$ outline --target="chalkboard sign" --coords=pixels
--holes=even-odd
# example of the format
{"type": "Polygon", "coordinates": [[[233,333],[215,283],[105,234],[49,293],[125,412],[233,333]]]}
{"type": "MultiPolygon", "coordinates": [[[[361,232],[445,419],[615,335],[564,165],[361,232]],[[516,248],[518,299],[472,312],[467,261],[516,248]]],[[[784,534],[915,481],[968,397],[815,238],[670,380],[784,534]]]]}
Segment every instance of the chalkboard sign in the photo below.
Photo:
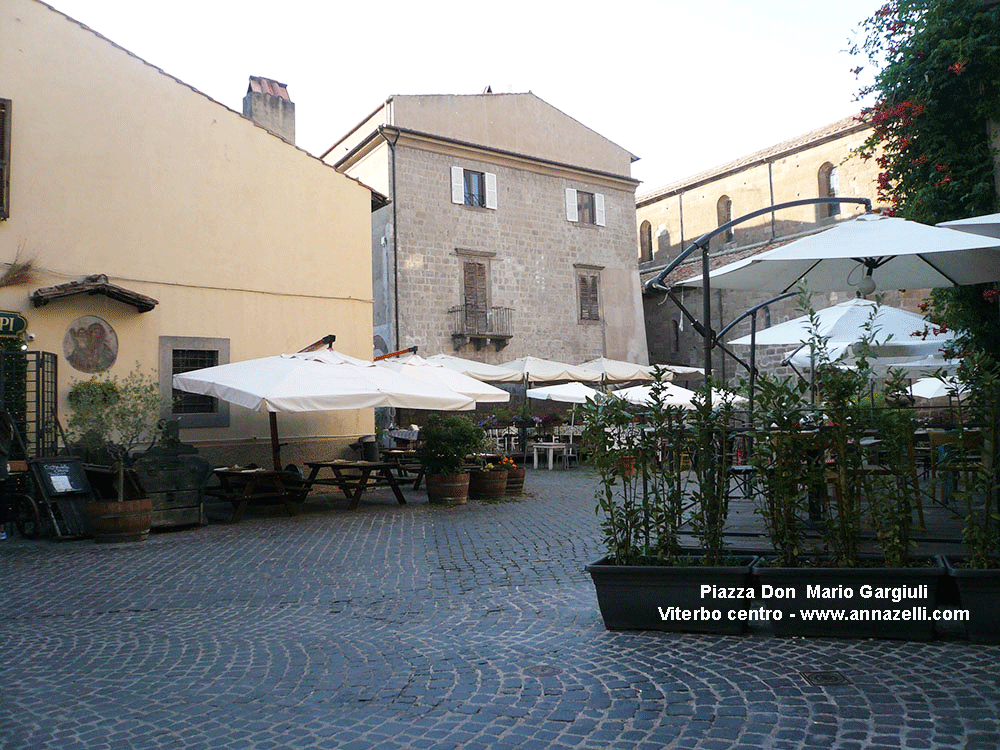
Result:
{"type": "Polygon", "coordinates": [[[53,458],[49,459],[39,459],[33,462],[37,468],[38,475],[42,482],[44,494],[48,497],[63,497],[77,493],[91,494],[91,489],[82,465],[76,458],[53,458]]]}
{"type": "Polygon", "coordinates": [[[57,536],[82,536],[90,533],[87,505],[95,497],[83,466],[77,458],[72,457],[32,458],[30,465],[39,490],[42,495],[57,536]]]}

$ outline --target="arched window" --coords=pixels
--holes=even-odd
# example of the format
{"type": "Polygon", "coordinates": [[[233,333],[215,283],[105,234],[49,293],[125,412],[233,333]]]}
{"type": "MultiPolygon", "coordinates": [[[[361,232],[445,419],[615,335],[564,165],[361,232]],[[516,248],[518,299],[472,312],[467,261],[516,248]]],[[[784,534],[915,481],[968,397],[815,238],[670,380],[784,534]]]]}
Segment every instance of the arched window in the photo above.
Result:
{"type": "MultiPolygon", "coordinates": [[[[717,205],[717,210],[718,226],[720,227],[732,221],[732,201],[729,196],[724,195],[719,198],[717,205]]],[[[734,237],[734,233],[731,228],[725,232],[723,241],[727,243],[733,241],[734,237]]]]}
{"type": "Polygon", "coordinates": [[[649,221],[643,221],[640,225],[639,235],[640,243],[640,262],[646,262],[652,260],[653,255],[652,242],[652,228],[649,221]]]}
{"type": "Polygon", "coordinates": [[[680,337],[679,324],[677,320],[670,320],[670,347],[672,352],[676,353],[680,351],[680,337]]]}
{"type": "MultiPolygon", "coordinates": [[[[838,175],[837,168],[829,162],[825,162],[818,171],[818,197],[838,197],[838,175]]],[[[840,204],[833,203],[829,204],[818,204],[817,209],[817,219],[822,220],[837,216],[840,212],[840,204]]]]}
{"type": "Polygon", "coordinates": [[[765,305],[762,309],[763,317],[763,328],[767,329],[771,327],[771,312],[768,306],[765,305]]]}

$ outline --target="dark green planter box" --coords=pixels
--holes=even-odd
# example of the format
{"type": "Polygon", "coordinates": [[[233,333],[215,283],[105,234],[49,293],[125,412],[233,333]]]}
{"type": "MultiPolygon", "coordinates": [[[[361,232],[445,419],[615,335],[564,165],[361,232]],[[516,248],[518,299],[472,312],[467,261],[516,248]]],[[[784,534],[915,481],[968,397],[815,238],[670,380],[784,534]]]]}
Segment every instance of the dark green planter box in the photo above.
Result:
{"type": "Polygon", "coordinates": [[[961,558],[945,556],[944,560],[948,575],[958,590],[959,608],[968,610],[969,618],[964,624],[967,638],[974,643],[991,644],[1000,643],[1000,569],[971,569],[955,566],[961,558]]]}
{"type": "Polygon", "coordinates": [[[702,586],[716,586],[716,590],[745,589],[750,585],[751,567],[756,557],[741,558],[740,565],[721,567],[691,566],[618,566],[606,557],[586,566],[595,586],[600,609],[606,628],[610,630],[650,630],[672,632],[739,634],[745,630],[746,621],[739,618],[739,612],[748,610],[752,601],[747,598],[720,598],[709,595],[702,598],[702,586]],[[706,612],[717,612],[717,619],[707,619],[706,612]]]}
{"type": "Polygon", "coordinates": [[[936,556],[928,567],[905,568],[862,567],[854,568],[825,568],[819,567],[785,568],[769,567],[763,558],[754,566],[754,588],[761,592],[764,606],[781,612],[781,618],[773,620],[773,632],[780,636],[811,636],[849,638],[876,638],[923,641],[933,639],[935,635],[933,615],[936,605],[938,588],[945,571],[942,561],[936,556]],[[801,610],[843,612],[843,619],[805,619],[801,610]],[[905,597],[896,603],[890,598],[865,596],[865,587],[882,592],[896,589],[905,597]],[[763,598],[764,591],[770,591],[771,596],[763,598]]]}

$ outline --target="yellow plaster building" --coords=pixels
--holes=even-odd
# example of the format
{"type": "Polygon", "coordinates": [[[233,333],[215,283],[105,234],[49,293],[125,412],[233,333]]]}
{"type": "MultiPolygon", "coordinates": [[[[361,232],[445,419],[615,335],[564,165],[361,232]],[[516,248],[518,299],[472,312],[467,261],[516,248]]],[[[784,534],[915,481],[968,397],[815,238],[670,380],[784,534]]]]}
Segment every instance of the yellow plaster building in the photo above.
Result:
{"type": "MultiPolygon", "coordinates": [[[[372,357],[371,190],[38,0],[5,0],[0,6],[0,105],[3,127],[0,271],[30,260],[29,273],[0,288],[0,309],[26,317],[29,350],[53,352],[56,372],[52,395],[61,424],[66,425],[68,388],[76,381],[104,373],[121,376],[138,366],[160,378],[162,395],[171,399],[170,377],[175,371],[299,350],[327,334],[336,334],[336,349],[357,357],[372,357]]],[[[211,461],[268,461],[268,421],[266,416],[204,398],[189,400],[179,415],[171,404],[165,415],[182,419],[181,439],[196,444],[211,461]]],[[[287,461],[323,453],[373,430],[370,410],[281,416],[287,461]]]]}

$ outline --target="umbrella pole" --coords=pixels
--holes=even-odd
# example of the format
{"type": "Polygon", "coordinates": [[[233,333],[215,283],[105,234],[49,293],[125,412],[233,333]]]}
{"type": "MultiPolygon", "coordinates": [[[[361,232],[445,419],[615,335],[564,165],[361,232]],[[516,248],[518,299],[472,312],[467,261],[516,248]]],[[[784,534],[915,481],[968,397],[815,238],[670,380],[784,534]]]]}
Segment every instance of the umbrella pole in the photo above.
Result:
{"type": "Polygon", "coordinates": [[[281,471],[280,443],[278,439],[277,418],[275,412],[269,412],[270,434],[271,438],[273,463],[275,471],[281,471]]]}

